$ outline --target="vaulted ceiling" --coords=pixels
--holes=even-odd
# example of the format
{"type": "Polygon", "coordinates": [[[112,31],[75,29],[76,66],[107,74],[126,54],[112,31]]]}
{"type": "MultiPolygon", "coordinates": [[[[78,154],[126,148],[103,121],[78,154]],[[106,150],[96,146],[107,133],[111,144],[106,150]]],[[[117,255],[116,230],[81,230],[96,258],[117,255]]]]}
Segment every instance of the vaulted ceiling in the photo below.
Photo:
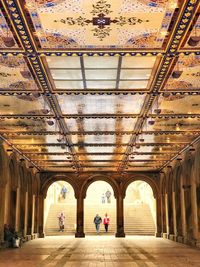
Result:
{"type": "Polygon", "coordinates": [[[191,148],[200,138],[200,17],[200,2],[196,0],[117,0],[25,0],[0,0],[0,136],[9,146],[41,171],[71,171],[79,173],[87,171],[117,171],[121,173],[132,171],[159,171],[184,151],[191,148]]]}

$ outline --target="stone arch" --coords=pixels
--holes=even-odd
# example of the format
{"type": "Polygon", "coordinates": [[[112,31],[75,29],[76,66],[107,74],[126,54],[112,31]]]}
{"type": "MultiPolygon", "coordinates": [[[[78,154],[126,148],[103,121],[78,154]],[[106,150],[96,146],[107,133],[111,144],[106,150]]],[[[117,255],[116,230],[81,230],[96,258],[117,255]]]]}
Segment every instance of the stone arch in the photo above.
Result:
{"type": "Polygon", "coordinates": [[[112,187],[114,194],[114,195],[116,199],[119,194],[119,190],[116,182],[112,180],[106,175],[96,174],[98,175],[93,175],[88,178],[83,184],[81,190],[82,197],[84,198],[86,197],[86,193],[88,189],[89,186],[93,183],[97,181],[102,181],[106,182],[112,187]]]}
{"type": "Polygon", "coordinates": [[[136,176],[136,175],[127,180],[123,187],[122,194],[123,197],[125,197],[128,186],[133,182],[140,180],[146,182],[152,189],[154,198],[159,198],[160,196],[160,191],[158,186],[156,182],[151,178],[147,176],[143,175],[138,175],[136,176]]]}
{"type": "Polygon", "coordinates": [[[64,175],[53,175],[47,179],[46,180],[41,187],[40,193],[46,198],[47,193],[48,189],[52,183],[53,184],[55,182],[60,181],[64,181],[69,183],[72,187],[74,191],[74,195],[77,200],[78,195],[80,191],[78,186],[75,181],[71,177],[64,175]]]}

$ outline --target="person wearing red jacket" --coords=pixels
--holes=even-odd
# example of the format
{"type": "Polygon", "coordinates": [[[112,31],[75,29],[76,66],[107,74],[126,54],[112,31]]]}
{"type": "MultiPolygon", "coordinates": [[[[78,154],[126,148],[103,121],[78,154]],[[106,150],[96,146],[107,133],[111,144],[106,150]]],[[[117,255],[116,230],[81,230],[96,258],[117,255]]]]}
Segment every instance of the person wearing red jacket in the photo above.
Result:
{"type": "Polygon", "coordinates": [[[108,232],[108,227],[110,222],[110,218],[108,216],[106,212],[104,219],[103,218],[103,222],[105,229],[105,231],[108,232]]]}

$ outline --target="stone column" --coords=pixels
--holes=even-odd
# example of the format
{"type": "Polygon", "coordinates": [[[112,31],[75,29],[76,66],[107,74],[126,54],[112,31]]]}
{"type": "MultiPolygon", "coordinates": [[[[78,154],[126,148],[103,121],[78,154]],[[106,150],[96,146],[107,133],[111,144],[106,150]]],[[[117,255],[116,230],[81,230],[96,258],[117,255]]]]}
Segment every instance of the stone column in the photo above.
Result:
{"type": "Polygon", "coordinates": [[[20,188],[18,187],[16,191],[16,212],[15,219],[16,217],[15,226],[15,230],[18,232],[20,229],[20,216],[22,216],[21,212],[20,211],[20,188]]]}
{"type": "Polygon", "coordinates": [[[196,178],[194,174],[194,169],[192,170],[191,179],[191,200],[192,216],[192,221],[193,235],[193,239],[195,243],[198,239],[198,215],[197,192],[196,190],[197,186],[196,182],[196,178]]]}
{"type": "Polygon", "coordinates": [[[28,224],[27,231],[27,235],[30,235],[31,237],[32,233],[32,223],[33,207],[33,196],[29,191],[28,194],[28,224]]]}
{"type": "Polygon", "coordinates": [[[75,237],[78,238],[83,238],[85,237],[84,228],[84,198],[82,196],[78,196],[77,199],[77,213],[76,217],[77,215],[76,221],[77,221],[75,237]]]}
{"type": "Polygon", "coordinates": [[[181,189],[180,187],[180,197],[181,213],[181,217],[182,229],[182,233],[183,241],[181,242],[184,242],[184,238],[186,238],[186,220],[185,205],[185,199],[183,185],[183,176],[181,176],[180,185],[181,189]]]}
{"type": "Polygon", "coordinates": [[[45,237],[44,228],[44,197],[43,195],[39,195],[39,238],[43,238],[45,237]]]}
{"type": "Polygon", "coordinates": [[[172,204],[173,220],[173,227],[174,237],[176,240],[177,236],[177,225],[176,216],[177,212],[176,207],[177,203],[176,202],[176,198],[175,194],[176,194],[178,193],[173,191],[172,194],[172,204]]]}
{"type": "Polygon", "coordinates": [[[161,197],[159,196],[157,196],[156,201],[156,228],[155,237],[161,237],[162,227],[161,211],[161,197]]]}
{"type": "Polygon", "coordinates": [[[124,197],[122,195],[118,195],[116,199],[117,205],[117,231],[115,235],[115,237],[125,237],[124,228],[124,197]]]}
{"type": "Polygon", "coordinates": [[[25,208],[24,223],[24,237],[26,237],[27,233],[27,229],[28,215],[28,192],[26,191],[24,195],[25,195],[25,208]]]}
{"type": "Polygon", "coordinates": [[[162,226],[162,237],[164,233],[165,235],[167,231],[166,228],[166,213],[165,198],[165,193],[163,193],[161,197],[162,201],[161,202],[161,210],[162,226]]]}
{"type": "Polygon", "coordinates": [[[4,223],[5,223],[4,219],[5,217],[4,218],[5,212],[5,193],[6,189],[5,188],[5,184],[1,184],[0,182],[0,245],[4,240],[4,223]]]}

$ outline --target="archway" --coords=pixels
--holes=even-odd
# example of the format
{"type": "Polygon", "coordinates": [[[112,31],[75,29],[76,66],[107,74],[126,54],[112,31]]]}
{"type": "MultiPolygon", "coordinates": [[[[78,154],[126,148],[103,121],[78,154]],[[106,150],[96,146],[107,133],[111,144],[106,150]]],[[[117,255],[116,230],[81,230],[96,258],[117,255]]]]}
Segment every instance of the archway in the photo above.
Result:
{"type": "Polygon", "coordinates": [[[96,181],[91,184],[90,185],[87,190],[86,195],[84,206],[84,225],[85,233],[88,234],[96,234],[96,232],[94,222],[94,218],[96,214],[100,215],[102,219],[102,222],[100,228],[100,234],[104,234],[103,233],[108,234],[115,234],[116,230],[116,201],[114,196],[114,192],[110,184],[104,181],[96,181]],[[103,224],[104,215],[107,213],[109,218],[110,218],[110,224],[108,230],[108,232],[106,233],[103,224]]]}
{"type": "Polygon", "coordinates": [[[156,215],[156,203],[151,186],[147,183],[141,180],[137,180],[129,184],[129,185],[126,191],[126,196],[124,200],[124,223],[125,233],[129,235],[155,235],[156,215]]]}
{"type": "Polygon", "coordinates": [[[76,200],[74,194],[74,190],[72,186],[67,182],[66,181],[58,180],[50,185],[47,192],[46,198],[44,204],[44,222],[45,234],[48,235],[55,235],[62,234],[66,235],[66,234],[70,235],[75,233],[76,225],[76,200]],[[62,232],[59,226],[59,221],[58,217],[59,217],[61,213],[63,213],[65,218],[64,219],[64,228],[62,232]]]}

